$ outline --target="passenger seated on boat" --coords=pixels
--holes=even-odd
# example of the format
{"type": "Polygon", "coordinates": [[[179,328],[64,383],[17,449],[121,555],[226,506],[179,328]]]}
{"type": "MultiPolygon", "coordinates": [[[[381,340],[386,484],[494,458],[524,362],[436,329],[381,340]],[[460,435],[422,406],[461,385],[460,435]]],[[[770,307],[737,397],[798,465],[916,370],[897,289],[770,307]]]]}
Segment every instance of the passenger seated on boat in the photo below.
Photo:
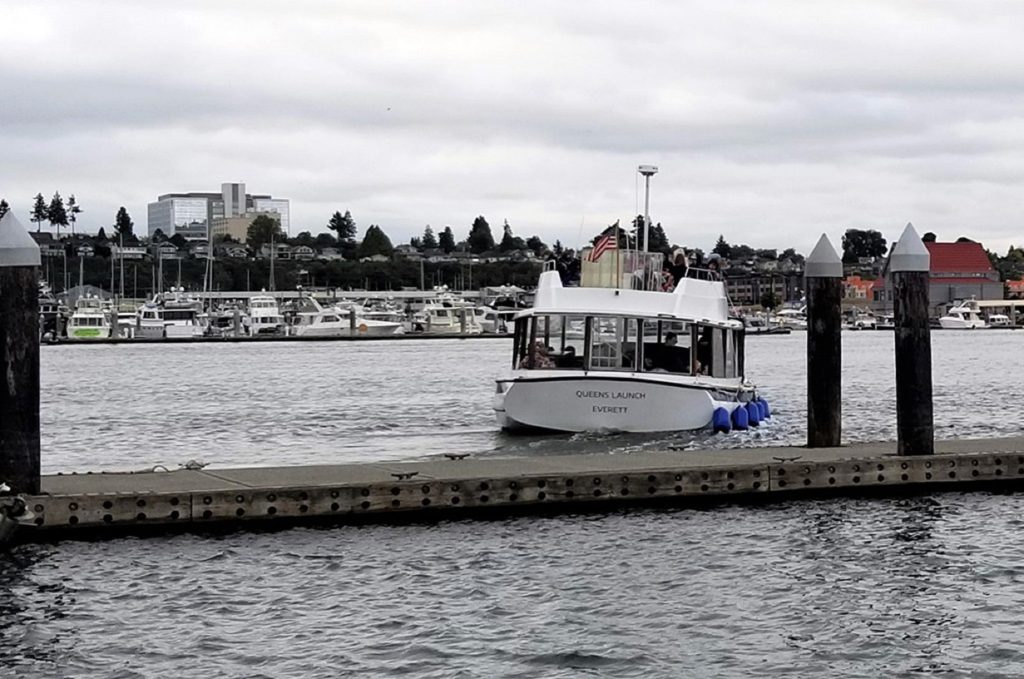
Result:
{"type": "Polygon", "coordinates": [[[534,342],[529,353],[521,359],[519,366],[520,368],[547,369],[555,366],[554,362],[550,359],[548,349],[542,341],[539,340],[534,342]]]}
{"type": "Polygon", "coordinates": [[[567,346],[560,355],[554,356],[555,367],[564,368],[569,368],[582,367],[582,358],[577,358],[574,346],[567,346]]]}
{"type": "Polygon", "coordinates": [[[645,355],[645,370],[647,370],[647,359],[649,358],[657,371],[680,373],[690,373],[690,353],[688,347],[677,347],[678,339],[674,332],[667,332],[662,343],[645,343],[644,347],[645,355]]]}

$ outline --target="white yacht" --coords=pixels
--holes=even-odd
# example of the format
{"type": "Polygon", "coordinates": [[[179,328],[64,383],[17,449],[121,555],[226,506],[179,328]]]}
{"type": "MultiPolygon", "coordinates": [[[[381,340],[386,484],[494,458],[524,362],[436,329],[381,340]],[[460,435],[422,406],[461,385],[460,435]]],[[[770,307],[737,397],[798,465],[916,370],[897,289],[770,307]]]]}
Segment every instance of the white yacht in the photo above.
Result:
{"type": "Polygon", "coordinates": [[[137,313],[136,332],[136,337],[146,339],[156,339],[165,337],[164,326],[163,309],[155,299],[154,301],[147,302],[140,307],[137,313]]]}
{"type": "Polygon", "coordinates": [[[994,313],[987,316],[987,326],[991,328],[1012,327],[1012,323],[1010,317],[1004,314],[994,313]]]}
{"type": "Polygon", "coordinates": [[[797,309],[788,308],[779,310],[775,315],[774,319],[776,324],[794,330],[807,330],[806,308],[797,309]]]}
{"type": "Polygon", "coordinates": [[[108,338],[111,330],[109,315],[111,311],[111,304],[94,296],[82,296],[76,301],[75,308],[68,322],[67,335],[69,339],[79,340],[108,338]]]}
{"type": "Polygon", "coordinates": [[[558,272],[548,265],[540,277],[533,307],[516,314],[510,376],[497,380],[493,405],[499,425],[506,430],[534,429],[570,432],[593,431],[651,432],[700,429],[712,425],[716,430],[743,429],[769,415],[767,404],[760,400],[753,385],[744,380],[744,323],[729,316],[725,285],[716,274],[695,269],[670,292],[663,291],[655,276],[639,287],[631,271],[661,272],[661,253],[629,253],[612,259],[613,272],[601,256],[596,263],[583,259],[582,283],[612,280],[611,286],[563,287],[558,272]],[[608,275],[587,270],[609,268],[608,275]]]}
{"type": "Polygon", "coordinates": [[[480,334],[482,329],[477,321],[474,305],[449,293],[446,288],[434,289],[439,293],[437,297],[425,303],[422,309],[413,317],[413,331],[431,334],[450,334],[461,333],[464,322],[466,334],[480,334]]]}
{"type": "Polygon", "coordinates": [[[200,301],[186,294],[184,288],[172,288],[170,293],[163,298],[162,305],[165,338],[182,338],[199,337],[203,335],[205,328],[199,319],[202,309],[200,301]]]}
{"type": "Polygon", "coordinates": [[[336,337],[356,335],[371,336],[393,335],[403,331],[402,324],[398,322],[369,319],[360,316],[358,307],[349,307],[357,312],[354,325],[350,310],[336,306],[324,307],[312,297],[302,299],[291,319],[290,334],[302,337],[336,337]]]}
{"type": "Polygon", "coordinates": [[[279,335],[284,333],[286,325],[276,300],[272,296],[262,294],[251,297],[249,306],[250,328],[250,334],[254,336],[279,335]]]}
{"type": "Polygon", "coordinates": [[[980,312],[980,308],[975,299],[971,298],[970,300],[964,300],[954,304],[945,315],[939,318],[939,323],[942,329],[968,329],[985,328],[987,325],[980,312]]]}

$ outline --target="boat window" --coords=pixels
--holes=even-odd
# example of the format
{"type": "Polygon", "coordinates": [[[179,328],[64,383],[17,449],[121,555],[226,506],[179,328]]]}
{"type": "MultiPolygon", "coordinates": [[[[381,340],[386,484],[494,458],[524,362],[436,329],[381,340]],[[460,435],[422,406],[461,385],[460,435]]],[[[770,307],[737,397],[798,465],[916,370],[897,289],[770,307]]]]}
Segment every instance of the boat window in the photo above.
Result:
{"type": "Polygon", "coordinates": [[[695,363],[694,368],[698,374],[707,375],[713,375],[714,351],[714,342],[713,337],[715,329],[711,326],[701,325],[694,325],[693,333],[695,346],[695,363]]]}
{"type": "Polygon", "coordinates": [[[645,320],[643,324],[642,368],[643,372],[669,372],[679,374],[691,374],[691,333],[689,325],[685,321],[667,320],[645,320]]]}
{"type": "Polygon", "coordinates": [[[616,317],[594,317],[589,319],[590,324],[589,367],[595,370],[633,370],[636,356],[637,319],[628,319],[616,317]]]}

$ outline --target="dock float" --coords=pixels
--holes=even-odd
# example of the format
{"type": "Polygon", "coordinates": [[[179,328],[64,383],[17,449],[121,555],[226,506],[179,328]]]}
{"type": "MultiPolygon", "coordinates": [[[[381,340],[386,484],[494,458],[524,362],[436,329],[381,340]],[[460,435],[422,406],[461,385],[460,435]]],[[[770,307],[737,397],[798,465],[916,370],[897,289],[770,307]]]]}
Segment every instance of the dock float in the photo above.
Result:
{"type": "Polygon", "coordinates": [[[636,453],[503,458],[457,456],[402,462],[304,466],[43,475],[40,494],[24,497],[34,516],[15,533],[17,543],[136,534],[278,527],[317,523],[353,523],[436,520],[510,513],[539,513],[611,511],[626,505],[700,505],[749,501],[774,501],[834,495],[923,493],[941,490],[1024,487],[1024,437],[935,441],[935,455],[896,455],[896,442],[851,445],[831,448],[774,447],[719,450],[671,450],[636,453]]]}

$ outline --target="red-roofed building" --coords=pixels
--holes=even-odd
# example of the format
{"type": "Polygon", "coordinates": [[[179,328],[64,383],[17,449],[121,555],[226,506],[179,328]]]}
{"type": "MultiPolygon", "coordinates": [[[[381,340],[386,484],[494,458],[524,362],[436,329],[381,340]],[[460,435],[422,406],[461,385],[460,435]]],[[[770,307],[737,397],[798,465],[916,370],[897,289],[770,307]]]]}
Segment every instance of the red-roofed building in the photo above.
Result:
{"type": "Polygon", "coordinates": [[[1020,299],[1024,297],[1024,280],[1011,281],[1005,283],[1009,296],[1020,299]]]}
{"type": "MultiPolygon", "coordinates": [[[[954,301],[973,298],[980,300],[1003,299],[1004,288],[982,245],[975,242],[957,242],[953,243],[925,242],[930,255],[930,303],[933,314],[941,315],[954,301]]],[[[882,313],[892,313],[892,284],[887,262],[883,272],[883,278],[875,285],[873,308],[882,313]]]]}
{"type": "Polygon", "coordinates": [[[875,280],[864,280],[858,275],[850,275],[845,278],[843,282],[844,286],[844,298],[848,300],[857,300],[870,301],[874,298],[872,292],[876,282],[875,280]]]}

